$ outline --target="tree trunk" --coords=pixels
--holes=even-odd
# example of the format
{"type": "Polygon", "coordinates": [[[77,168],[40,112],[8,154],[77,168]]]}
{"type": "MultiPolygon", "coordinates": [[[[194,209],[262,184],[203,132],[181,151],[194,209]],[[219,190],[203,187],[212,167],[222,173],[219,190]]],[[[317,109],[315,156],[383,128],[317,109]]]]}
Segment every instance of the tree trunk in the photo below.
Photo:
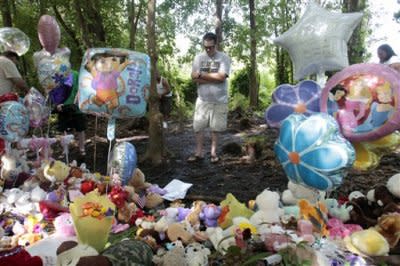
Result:
{"type": "Polygon", "coordinates": [[[1,0],[1,9],[3,25],[5,27],[12,27],[12,18],[11,14],[10,1],[8,0],[1,0]]]}
{"type": "Polygon", "coordinates": [[[216,26],[215,30],[217,37],[217,44],[218,50],[222,51],[223,50],[223,46],[222,41],[223,41],[222,34],[222,22],[223,0],[216,0],[216,26]]]}
{"type": "Polygon", "coordinates": [[[159,101],[156,89],[156,79],[155,74],[157,53],[156,50],[155,19],[155,12],[156,0],[149,0],[147,7],[147,38],[148,52],[150,56],[151,60],[151,83],[150,87],[149,110],[149,144],[147,148],[146,153],[144,156],[144,160],[149,160],[153,165],[157,165],[161,163],[163,158],[164,151],[164,147],[162,125],[162,120],[163,116],[159,111],[159,101]]]}
{"type": "MultiPolygon", "coordinates": [[[[348,47],[349,65],[353,64],[360,63],[364,62],[367,51],[365,44],[365,39],[367,35],[368,29],[367,31],[365,23],[363,20],[355,29],[349,41],[347,47],[348,47]]],[[[349,12],[363,12],[366,8],[366,0],[344,0],[343,3],[342,10],[344,13],[349,12]]]]}
{"type": "Polygon", "coordinates": [[[144,4],[143,1],[139,0],[137,13],[136,11],[135,2],[135,0],[132,0],[128,2],[128,14],[130,26],[130,43],[129,45],[130,49],[135,50],[136,48],[136,36],[138,24],[140,17],[141,16],[144,4]]]}
{"type": "Polygon", "coordinates": [[[81,43],[78,39],[73,29],[67,25],[67,24],[63,19],[57,8],[55,4],[53,2],[52,8],[54,12],[56,18],[59,24],[63,27],[66,32],[71,38],[78,49],[79,53],[79,57],[82,57],[83,53],[82,46],[81,48],[81,43]]]}
{"type": "Polygon", "coordinates": [[[249,13],[250,25],[250,62],[249,85],[249,89],[250,107],[258,107],[258,100],[259,88],[257,74],[257,45],[256,34],[257,32],[255,16],[255,0],[249,0],[249,9],[250,15],[249,13]]]}
{"type": "Polygon", "coordinates": [[[78,25],[80,26],[82,34],[82,40],[85,47],[84,46],[85,49],[89,48],[93,46],[90,39],[89,35],[89,31],[86,22],[85,24],[85,19],[83,15],[82,10],[80,3],[80,0],[74,0],[74,7],[77,15],[78,25]]]}
{"type": "MultiPolygon", "coordinates": [[[[40,0],[38,1],[39,5],[39,17],[40,17],[45,14],[47,14],[47,0],[40,0]]],[[[53,5],[55,5],[54,3],[53,5]]]]}

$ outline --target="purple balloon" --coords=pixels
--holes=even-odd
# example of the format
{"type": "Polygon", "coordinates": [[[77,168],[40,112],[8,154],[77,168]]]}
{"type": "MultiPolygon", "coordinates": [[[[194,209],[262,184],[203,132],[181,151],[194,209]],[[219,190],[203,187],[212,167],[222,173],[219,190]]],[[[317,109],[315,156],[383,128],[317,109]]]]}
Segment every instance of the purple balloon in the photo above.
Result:
{"type": "Polygon", "coordinates": [[[301,113],[307,116],[319,112],[320,108],[319,101],[320,103],[320,96],[321,88],[316,82],[309,80],[305,80],[296,85],[284,84],[281,85],[276,88],[272,95],[272,104],[267,109],[265,113],[265,119],[268,125],[272,127],[280,127],[282,121],[290,115],[294,113],[301,113]]]}
{"type": "Polygon", "coordinates": [[[356,64],[348,67],[337,73],[329,79],[321,94],[321,100],[320,104],[321,112],[327,112],[334,116],[340,125],[342,134],[349,140],[355,142],[376,140],[392,133],[396,130],[400,128],[400,108],[399,103],[400,79],[400,75],[397,71],[386,65],[378,64],[356,64]]]}

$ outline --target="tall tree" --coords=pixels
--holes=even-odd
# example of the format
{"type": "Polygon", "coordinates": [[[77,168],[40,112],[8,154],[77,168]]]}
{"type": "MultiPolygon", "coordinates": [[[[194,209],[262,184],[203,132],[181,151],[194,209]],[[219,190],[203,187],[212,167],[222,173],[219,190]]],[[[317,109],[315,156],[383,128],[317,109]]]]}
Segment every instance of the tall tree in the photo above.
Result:
{"type": "Polygon", "coordinates": [[[216,19],[215,32],[217,36],[217,45],[219,50],[221,51],[223,50],[223,46],[222,41],[223,43],[222,32],[222,25],[223,23],[222,18],[223,4],[223,0],[216,0],[216,10],[215,15],[216,19]]]}
{"type": "Polygon", "coordinates": [[[257,39],[256,35],[257,31],[255,14],[256,10],[255,4],[255,0],[249,0],[249,9],[250,31],[250,62],[249,85],[249,90],[250,106],[254,107],[258,107],[258,100],[259,90],[257,70],[257,39]]]}
{"type": "Polygon", "coordinates": [[[14,1],[12,0],[2,0],[1,3],[1,9],[3,25],[5,27],[12,27],[12,23],[11,6],[11,1],[14,1]]]}
{"type": "Polygon", "coordinates": [[[147,6],[147,41],[148,53],[151,59],[151,82],[150,87],[149,110],[149,144],[147,148],[144,156],[144,160],[149,160],[153,165],[157,165],[161,163],[163,158],[164,148],[163,136],[162,127],[162,121],[163,117],[159,110],[159,100],[156,89],[156,75],[157,59],[155,26],[156,20],[155,12],[156,4],[156,0],[149,0],[147,6]]]}
{"type": "Polygon", "coordinates": [[[343,0],[342,8],[343,12],[363,12],[365,14],[361,23],[357,26],[352,35],[348,43],[348,49],[349,63],[352,64],[360,63],[364,62],[367,56],[367,50],[366,46],[365,41],[369,33],[367,27],[369,16],[369,12],[365,12],[367,10],[367,6],[368,0],[343,0]]]}
{"type": "Polygon", "coordinates": [[[130,33],[129,36],[129,47],[133,50],[137,49],[136,48],[136,35],[138,30],[138,26],[139,20],[142,14],[142,11],[145,5],[143,1],[139,0],[137,4],[135,4],[135,0],[131,0],[129,1],[128,2],[128,8],[129,28],[130,33]]]}

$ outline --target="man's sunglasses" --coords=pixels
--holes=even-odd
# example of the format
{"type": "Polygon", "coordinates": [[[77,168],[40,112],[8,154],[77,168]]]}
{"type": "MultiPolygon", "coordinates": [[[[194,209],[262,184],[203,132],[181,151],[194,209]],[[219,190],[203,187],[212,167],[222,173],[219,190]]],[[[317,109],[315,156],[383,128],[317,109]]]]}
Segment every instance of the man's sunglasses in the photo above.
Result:
{"type": "Polygon", "coordinates": [[[216,47],[214,46],[216,45],[212,45],[210,46],[204,46],[205,50],[210,50],[216,47]]]}

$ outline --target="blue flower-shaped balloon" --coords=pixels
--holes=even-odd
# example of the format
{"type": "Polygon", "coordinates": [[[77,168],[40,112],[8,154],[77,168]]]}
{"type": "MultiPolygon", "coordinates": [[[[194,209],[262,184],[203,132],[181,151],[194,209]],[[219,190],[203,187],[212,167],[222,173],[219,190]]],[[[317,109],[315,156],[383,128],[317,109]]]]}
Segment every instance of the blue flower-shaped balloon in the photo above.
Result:
{"type": "Polygon", "coordinates": [[[292,114],[282,122],[279,138],[276,142],[274,148],[276,154],[283,167],[286,174],[292,182],[320,190],[331,190],[339,186],[347,168],[352,166],[355,156],[355,152],[352,146],[341,134],[336,120],[332,117],[324,113],[320,113],[309,117],[299,114],[292,114]]]}
{"type": "Polygon", "coordinates": [[[312,114],[320,112],[320,100],[321,88],[317,83],[311,80],[306,80],[296,84],[298,85],[283,84],[277,87],[272,94],[272,104],[267,109],[265,113],[265,119],[269,126],[274,127],[279,127],[283,120],[293,113],[300,113],[308,116],[312,114]]]}

